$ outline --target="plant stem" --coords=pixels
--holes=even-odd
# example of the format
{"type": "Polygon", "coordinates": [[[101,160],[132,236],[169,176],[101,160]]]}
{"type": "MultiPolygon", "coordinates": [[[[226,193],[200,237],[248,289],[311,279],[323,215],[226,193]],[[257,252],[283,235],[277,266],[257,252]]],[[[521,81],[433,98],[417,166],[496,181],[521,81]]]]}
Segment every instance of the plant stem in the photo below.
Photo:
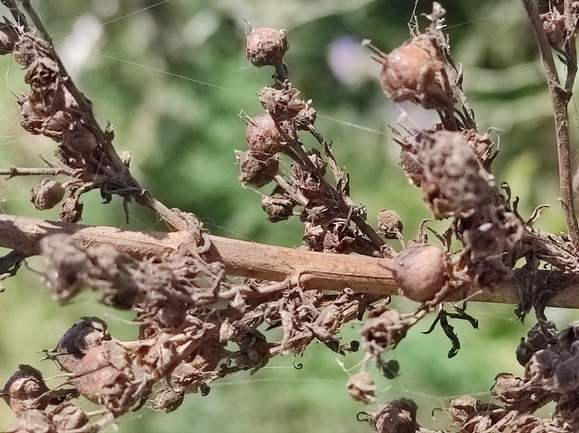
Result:
{"type": "MultiPolygon", "coordinates": [[[[571,90],[576,70],[575,60],[576,56],[574,52],[575,44],[566,42],[568,71],[565,88],[560,83],[555,64],[550,43],[544,30],[541,18],[534,0],[522,0],[537,39],[542,63],[546,76],[554,114],[559,170],[560,198],[570,239],[575,250],[579,253],[579,227],[574,207],[572,183],[572,166],[570,148],[568,105],[571,95],[571,90]]],[[[566,8],[569,2],[566,0],[566,8]]]]}
{"type": "MultiPolygon", "coordinates": [[[[290,280],[306,289],[337,291],[349,288],[358,293],[396,295],[398,290],[392,274],[385,266],[390,260],[356,255],[346,255],[318,252],[274,246],[213,236],[208,236],[212,244],[205,257],[208,261],[222,261],[227,275],[272,281],[290,280]]],[[[197,248],[197,239],[191,231],[166,233],[135,231],[102,226],[87,226],[18,216],[0,215],[0,247],[15,249],[27,255],[39,255],[41,238],[52,234],[63,233],[71,235],[76,241],[85,246],[107,245],[136,259],[160,255],[183,247],[197,248]]],[[[519,287],[514,278],[505,281],[499,289],[478,291],[469,301],[516,304],[520,301],[519,287]]],[[[565,308],[579,308],[579,284],[573,284],[549,301],[547,305],[565,308]]],[[[447,300],[460,300],[469,295],[469,288],[465,289],[450,296],[447,300]]]]}

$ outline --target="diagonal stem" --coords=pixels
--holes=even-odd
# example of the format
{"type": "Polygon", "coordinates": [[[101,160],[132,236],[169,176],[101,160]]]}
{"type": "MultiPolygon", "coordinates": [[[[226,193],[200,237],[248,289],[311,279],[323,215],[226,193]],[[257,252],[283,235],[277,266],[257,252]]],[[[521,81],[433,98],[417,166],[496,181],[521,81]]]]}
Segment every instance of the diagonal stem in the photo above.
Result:
{"type": "MultiPolygon", "coordinates": [[[[572,164],[570,148],[568,105],[571,95],[571,89],[576,69],[576,53],[566,52],[568,74],[564,88],[560,83],[555,64],[550,43],[544,30],[535,0],[521,0],[526,10],[537,39],[542,63],[546,76],[554,113],[559,171],[560,198],[570,239],[575,250],[579,252],[579,227],[574,207],[572,183],[572,164]]],[[[575,49],[574,43],[566,44],[566,49],[575,49]]]]}

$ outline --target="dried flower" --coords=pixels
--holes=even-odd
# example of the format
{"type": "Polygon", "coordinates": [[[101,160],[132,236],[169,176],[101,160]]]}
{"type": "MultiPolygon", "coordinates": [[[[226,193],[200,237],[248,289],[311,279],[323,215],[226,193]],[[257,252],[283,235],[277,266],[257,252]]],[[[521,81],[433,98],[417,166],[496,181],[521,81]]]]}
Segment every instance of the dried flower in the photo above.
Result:
{"type": "Polygon", "coordinates": [[[360,371],[360,372],[350,377],[347,384],[347,392],[355,401],[361,401],[366,404],[374,403],[375,397],[376,386],[370,374],[365,371],[360,371]]]}
{"type": "Polygon", "coordinates": [[[246,184],[259,188],[271,182],[278,173],[279,171],[279,159],[274,155],[257,154],[257,153],[250,151],[243,152],[237,151],[236,155],[240,165],[240,173],[239,180],[246,184]]]}
{"type": "Polygon", "coordinates": [[[377,356],[386,350],[394,348],[400,340],[404,339],[409,326],[403,320],[399,312],[384,305],[375,308],[371,311],[360,330],[366,352],[377,356]]]}
{"type": "Polygon", "coordinates": [[[416,416],[418,407],[414,401],[410,399],[402,398],[379,406],[375,412],[368,414],[370,418],[369,417],[368,421],[377,433],[415,433],[420,431],[420,427],[416,421],[416,416]]]}
{"type": "Polygon", "coordinates": [[[59,213],[59,220],[65,222],[75,223],[80,221],[82,219],[83,203],[77,197],[71,196],[64,200],[61,206],[61,209],[59,213]]]}
{"type": "Polygon", "coordinates": [[[403,228],[403,224],[399,215],[396,211],[389,209],[383,209],[378,212],[378,221],[377,226],[381,233],[388,239],[399,239],[403,228]]]}

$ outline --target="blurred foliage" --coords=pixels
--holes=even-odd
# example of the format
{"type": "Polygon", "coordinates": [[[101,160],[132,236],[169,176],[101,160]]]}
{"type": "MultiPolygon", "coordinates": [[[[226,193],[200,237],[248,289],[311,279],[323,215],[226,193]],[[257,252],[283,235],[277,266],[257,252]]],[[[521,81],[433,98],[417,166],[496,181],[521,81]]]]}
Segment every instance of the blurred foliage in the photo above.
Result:
{"type": "MultiPolygon", "coordinates": [[[[114,124],[118,151],[131,150],[133,174],[165,204],[196,213],[213,234],[289,246],[299,246],[302,228],[299,221],[268,224],[259,205],[261,192],[240,186],[234,150],[245,148],[245,125],[236,117],[241,109],[252,115],[263,111],[255,95],[258,89],[271,83],[270,70],[252,68],[244,59],[245,19],[254,25],[287,28],[291,48],[286,58],[295,85],[319,112],[318,127],[332,144],[339,163],[349,168],[353,200],[366,205],[371,223],[382,207],[396,208],[404,220],[407,240],[415,236],[419,222],[430,215],[417,189],[410,186],[397,166],[397,150],[387,125],[400,119],[422,128],[431,125],[432,116],[412,107],[391,105],[383,96],[376,78],[378,67],[368,53],[356,48],[365,37],[387,52],[408,39],[408,22],[415,6],[410,0],[218,0],[211,2],[184,0],[52,0],[37,3],[39,10],[68,68],[84,93],[94,102],[95,111],[103,126],[107,120],[114,124]]],[[[456,61],[463,63],[465,88],[482,130],[500,128],[501,153],[494,166],[498,182],[506,180],[520,199],[520,214],[529,216],[535,206],[545,203],[553,205],[535,225],[555,232],[565,229],[557,199],[556,161],[550,103],[538,62],[534,41],[519,2],[502,0],[444,0],[451,44],[456,61]]],[[[369,426],[356,422],[356,413],[367,408],[351,400],[344,391],[348,374],[341,365],[352,369],[360,359],[359,353],[340,357],[318,344],[294,362],[305,364],[302,370],[292,368],[292,357],[280,357],[254,376],[244,373],[215,385],[208,396],[189,395],[180,409],[168,415],[145,410],[121,418],[119,431],[226,432],[307,432],[370,431],[369,426]]],[[[442,429],[446,421],[442,415],[438,423],[431,418],[430,410],[443,407],[450,398],[467,392],[486,399],[495,373],[505,371],[522,374],[514,358],[515,345],[533,323],[517,324],[511,306],[470,304],[469,313],[481,320],[478,332],[465,323],[454,324],[463,346],[456,359],[446,359],[450,344],[439,331],[427,336],[420,334],[430,323],[419,324],[391,355],[400,362],[402,375],[391,381],[378,378],[378,404],[403,396],[417,400],[421,423],[442,429]]],[[[96,303],[92,292],[64,308],[53,304],[34,271],[22,270],[18,276],[5,282],[6,292],[0,294],[0,378],[7,379],[20,363],[29,363],[50,375],[58,372],[49,361],[40,362],[39,349],[54,347],[60,335],[82,315],[101,315],[119,338],[135,338],[136,328],[116,318],[131,320],[130,315],[112,311],[96,303]]],[[[23,73],[10,58],[2,58],[0,67],[8,72],[2,87],[0,165],[41,166],[37,153],[51,157],[54,147],[50,140],[27,136],[18,127],[18,111],[13,95],[24,89],[23,73]]],[[[0,210],[6,213],[56,218],[57,212],[37,213],[30,204],[28,191],[36,179],[11,179],[0,183],[0,210]]],[[[120,199],[102,206],[97,191],[86,195],[84,223],[126,227],[120,199]]],[[[129,228],[164,230],[154,216],[132,205],[129,228]]],[[[554,310],[548,314],[561,325],[574,318],[574,312],[554,310]]],[[[0,429],[7,427],[13,417],[4,405],[0,409],[0,429]]],[[[344,330],[344,338],[357,339],[357,323],[344,330]]],[[[429,2],[419,1],[417,13],[428,12],[429,2]]],[[[398,299],[401,309],[408,311],[416,306],[398,299]]],[[[42,261],[31,260],[30,269],[42,269],[42,261]]],[[[430,225],[441,232],[447,227],[442,221],[430,225]]],[[[58,377],[49,383],[54,386],[64,379],[58,377]]]]}

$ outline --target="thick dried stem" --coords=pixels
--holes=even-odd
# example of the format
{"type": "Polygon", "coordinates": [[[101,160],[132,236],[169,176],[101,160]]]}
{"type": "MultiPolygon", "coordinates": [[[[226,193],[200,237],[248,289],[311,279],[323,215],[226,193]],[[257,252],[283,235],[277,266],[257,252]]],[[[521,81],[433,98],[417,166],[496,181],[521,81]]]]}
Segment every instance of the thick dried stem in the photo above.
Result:
{"type": "MultiPolygon", "coordinates": [[[[387,268],[391,260],[352,255],[333,254],[294,249],[210,236],[211,247],[206,256],[207,261],[223,261],[227,275],[274,281],[293,279],[307,289],[316,289],[340,291],[347,287],[357,292],[386,295],[398,294],[398,289],[392,274],[387,268]]],[[[0,215],[0,246],[15,249],[29,255],[39,254],[39,241],[50,234],[63,233],[70,234],[77,241],[86,246],[108,245],[135,258],[159,255],[184,246],[197,248],[197,238],[193,232],[174,232],[170,233],[134,231],[102,226],[98,227],[50,221],[18,216],[0,215]]],[[[484,302],[516,304],[520,301],[518,283],[512,278],[506,280],[499,289],[476,292],[469,300],[484,302]]],[[[573,284],[549,301],[548,305],[566,308],[579,308],[579,285],[573,284]]],[[[449,298],[458,300],[468,296],[468,287],[454,294],[449,298]]]]}

